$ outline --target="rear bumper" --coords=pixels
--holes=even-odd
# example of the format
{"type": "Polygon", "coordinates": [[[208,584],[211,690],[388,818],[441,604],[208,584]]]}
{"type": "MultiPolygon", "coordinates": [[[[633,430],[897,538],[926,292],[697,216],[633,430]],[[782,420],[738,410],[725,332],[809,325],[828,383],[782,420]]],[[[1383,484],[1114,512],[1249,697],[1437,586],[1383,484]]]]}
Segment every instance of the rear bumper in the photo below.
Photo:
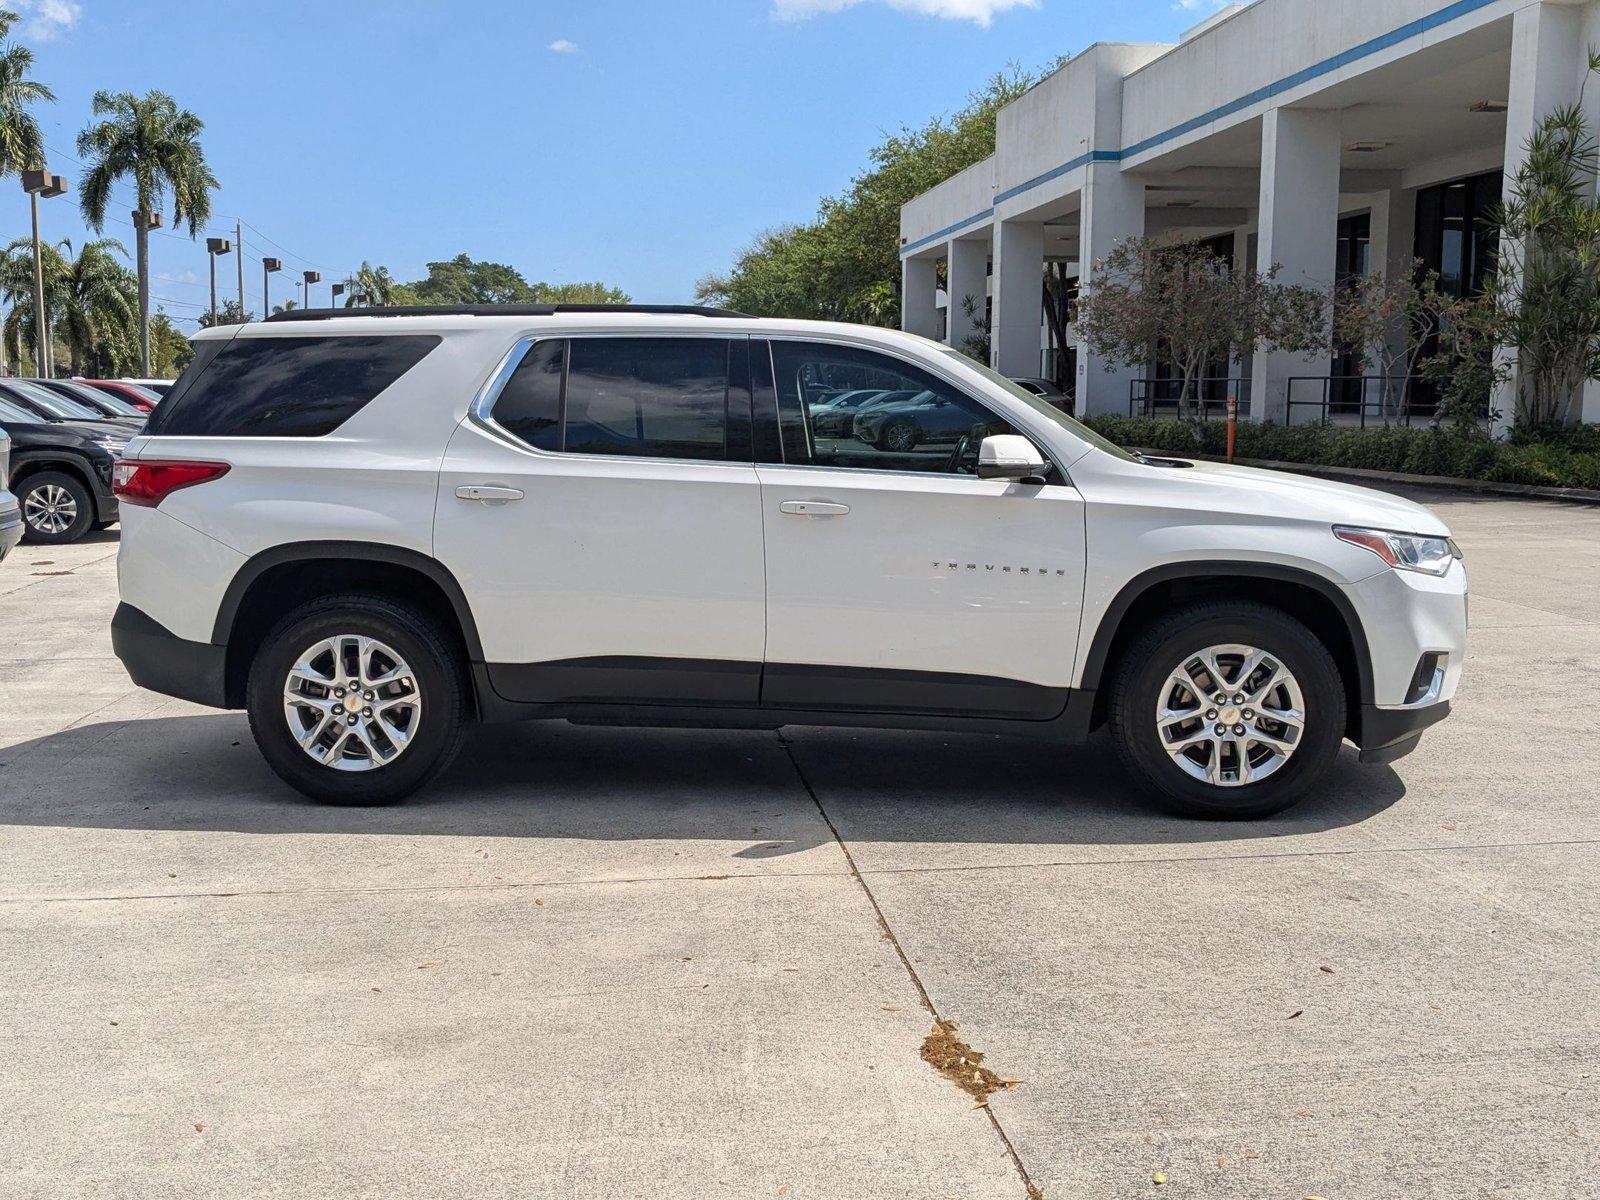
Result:
{"type": "Polygon", "coordinates": [[[24,529],[18,502],[15,495],[0,488],[0,561],[4,560],[10,552],[20,542],[24,529]]]}
{"type": "Polygon", "coordinates": [[[142,611],[124,602],[116,609],[111,625],[113,649],[135,684],[146,689],[214,708],[227,708],[226,685],[227,647],[181,639],[142,611]]]}
{"type": "Polygon", "coordinates": [[[1449,700],[1414,708],[1388,709],[1369,704],[1361,705],[1359,737],[1355,740],[1360,747],[1359,761],[1366,764],[1381,764],[1393,762],[1415,749],[1424,730],[1448,716],[1451,708],[1449,700]]]}

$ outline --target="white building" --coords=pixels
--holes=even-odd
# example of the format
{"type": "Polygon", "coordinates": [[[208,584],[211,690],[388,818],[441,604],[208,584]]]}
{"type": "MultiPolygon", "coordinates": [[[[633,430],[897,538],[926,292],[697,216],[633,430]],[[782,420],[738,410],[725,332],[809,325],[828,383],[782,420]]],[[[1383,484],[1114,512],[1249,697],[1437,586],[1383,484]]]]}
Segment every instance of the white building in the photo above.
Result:
{"type": "MultiPolygon", "coordinates": [[[[1600,2],[1540,0],[1261,0],[1223,10],[1172,45],[1095,44],[999,113],[996,154],[905,204],[901,217],[904,328],[961,345],[974,330],[961,298],[991,299],[993,366],[1013,376],[1051,375],[1054,340],[1040,313],[1045,264],[1092,289],[1094,265],[1118,240],[1138,235],[1187,240],[1211,239],[1238,264],[1282,265],[1281,279],[1329,284],[1340,272],[1405,270],[1416,256],[1440,272],[1445,286],[1470,292],[1480,280],[1495,243],[1476,223],[1519,163],[1525,140],[1544,112],[1579,100],[1590,46],[1600,46],[1600,2]],[[940,311],[940,261],[948,278],[949,312],[940,311]]],[[[1258,354],[1248,363],[1217,367],[1213,395],[1229,391],[1248,397],[1253,415],[1285,419],[1288,400],[1320,402],[1332,376],[1355,372],[1327,355],[1309,359],[1258,354]]],[[[1160,388],[1156,367],[1113,370],[1077,349],[1069,332],[1063,349],[1083,412],[1128,412],[1130,399],[1160,388]]],[[[1599,78],[1582,95],[1593,127],[1600,129],[1599,78]]],[[[1593,386],[1584,415],[1600,416],[1593,386]]]]}

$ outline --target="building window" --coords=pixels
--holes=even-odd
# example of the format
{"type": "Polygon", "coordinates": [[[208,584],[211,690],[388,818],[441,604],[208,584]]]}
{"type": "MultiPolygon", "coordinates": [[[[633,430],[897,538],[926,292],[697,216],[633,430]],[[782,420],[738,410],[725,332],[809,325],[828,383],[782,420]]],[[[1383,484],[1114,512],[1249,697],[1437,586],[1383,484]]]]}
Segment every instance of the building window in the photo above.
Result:
{"type": "Polygon", "coordinates": [[[1496,171],[1418,190],[1414,253],[1426,269],[1438,273],[1440,290],[1459,298],[1481,294],[1486,278],[1493,270],[1498,236],[1489,218],[1492,208],[1501,201],[1502,173],[1496,171]]]}

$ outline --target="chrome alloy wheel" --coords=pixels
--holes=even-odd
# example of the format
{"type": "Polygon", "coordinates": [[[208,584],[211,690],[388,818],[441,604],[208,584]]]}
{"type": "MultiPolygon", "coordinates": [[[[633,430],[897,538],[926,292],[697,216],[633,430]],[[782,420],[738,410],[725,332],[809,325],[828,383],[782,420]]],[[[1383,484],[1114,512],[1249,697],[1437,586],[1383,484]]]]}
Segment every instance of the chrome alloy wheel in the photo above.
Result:
{"type": "Polygon", "coordinates": [[[66,532],[78,519],[79,511],[78,504],[68,489],[58,484],[47,483],[28,492],[23,505],[24,518],[31,527],[40,532],[50,534],[60,534],[66,532]]]}
{"type": "Polygon", "coordinates": [[[284,714],[293,738],[316,762],[340,771],[363,772],[387,765],[403,753],[421,726],[422,699],[415,674],[399,653],[376,639],[356,634],[342,634],[320,640],[302,653],[288,673],[283,692],[284,714]]]}
{"type": "Polygon", "coordinates": [[[1306,710],[1302,690],[1292,673],[1274,657],[1256,647],[1222,643],[1186,656],[1163,683],[1156,710],[1156,727],[1161,744],[1173,762],[1193,778],[1219,787],[1237,787],[1263,780],[1283,767],[1298,747],[1305,733],[1306,710]]]}

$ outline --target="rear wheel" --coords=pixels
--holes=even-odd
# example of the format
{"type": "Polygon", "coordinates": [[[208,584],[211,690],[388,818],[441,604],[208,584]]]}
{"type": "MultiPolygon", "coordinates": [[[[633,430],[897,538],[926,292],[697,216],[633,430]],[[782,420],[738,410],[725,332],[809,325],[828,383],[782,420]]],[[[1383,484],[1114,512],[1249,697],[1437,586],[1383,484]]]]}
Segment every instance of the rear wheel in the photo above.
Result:
{"type": "Polygon", "coordinates": [[[41,471],[28,477],[17,486],[17,494],[24,522],[24,536],[27,541],[45,544],[64,544],[76,541],[88,532],[95,519],[93,498],[83,481],[70,473],[57,471],[41,471]]]}
{"type": "Polygon", "coordinates": [[[1112,688],[1110,721],[1113,738],[1129,772],[1173,810],[1186,815],[1215,818],[1258,818],[1288,808],[1326,771],[1338,750],[1345,724],[1345,696],[1337,666],[1321,641],[1304,625],[1276,609],[1249,603],[1209,602],[1186,608],[1157,620],[1124,654],[1112,688]]]}
{"type": "Polygon", "coordinates": [[[880,445],[882,449],[895,452],[905,452],[913,449],[917,443],[917,428],[907,421],[894,421],[887,425],[880,434],[880,445]]]}
{"type": "Polygon", "coordinates": [[[267,763],[289,784],[315,800],[344,805],[382,804],[400,799],[437,778],[459,752],[470,710],[464,671],[459,658],[432,617],[382,596],[351,594],[316,600],[293,612],[268,635],[253,661],[246,693],[251,730],[267,763]]]}

